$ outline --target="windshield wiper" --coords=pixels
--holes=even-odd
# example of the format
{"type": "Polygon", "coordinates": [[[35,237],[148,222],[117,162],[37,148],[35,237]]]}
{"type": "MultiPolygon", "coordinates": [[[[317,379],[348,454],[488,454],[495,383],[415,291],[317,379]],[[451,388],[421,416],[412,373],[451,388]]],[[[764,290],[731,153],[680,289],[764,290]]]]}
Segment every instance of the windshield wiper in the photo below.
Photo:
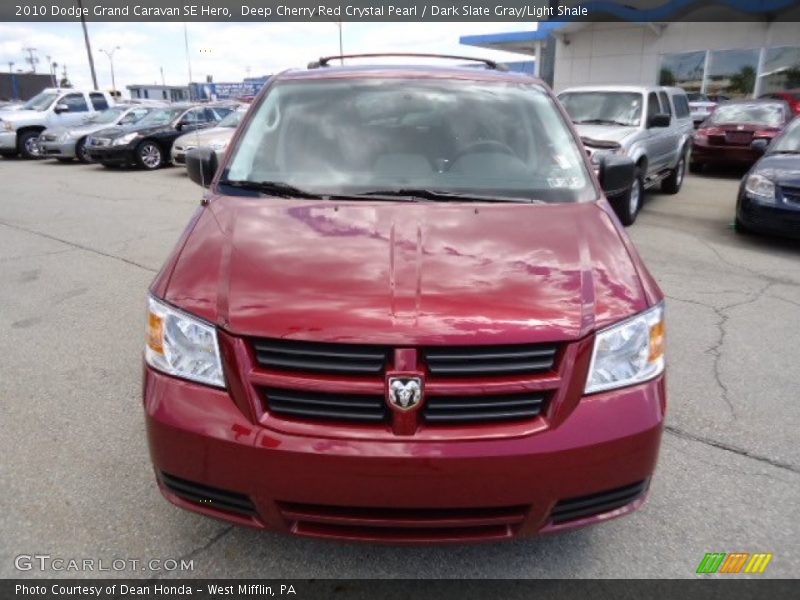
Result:
{"type": "Polygon", "coordinates": [[[487,195],[469,194],[420,188],[399,188],[401,189],[381,190],[370,191],[357,195],[357,197],[378,197],[380,196],[392,198],[423,199],[425,200],[451,202],[503,202],[526,203],[542,203],[532,198],[511,197],[507,196],[487,195]]]}
{"type": "Polygon", "coordinates": [[[785,150],[781,150],[777,149],[769,152],[768,154],[800,154],[800,150],[791,150],[789,149],[785,150]]]}
{"type": "Polygon", "coordinates": [[[601,119],[597,118],[595,119],[589,119],[573,121],[576,124],[603,124],[625,126],[632,126],[628,123],[610,119],[601,119]]]}
{"type": "Polygon", "coordinates": [[[218,184],[242,189],[255,191],[274,196],[285,198],[289,198],[294,197],[312,199],[320,199],[324,196],[310,192],[301,189],[284,182],[276,181],[261,181],[235,180],[223,179],[218,184]]]}

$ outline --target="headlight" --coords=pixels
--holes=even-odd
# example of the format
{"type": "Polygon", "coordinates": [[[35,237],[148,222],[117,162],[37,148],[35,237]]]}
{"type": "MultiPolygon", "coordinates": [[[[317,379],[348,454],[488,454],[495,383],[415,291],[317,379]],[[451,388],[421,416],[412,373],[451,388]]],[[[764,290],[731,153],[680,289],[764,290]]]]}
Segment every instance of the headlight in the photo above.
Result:
{"type": "Polygon", "coordinates": [[[135,139],[139,135],[135,132],[131,132],[133,133],[126,134],[113,140],[112,145],[125,145],[129,143],[135,139]]]}
{"type": "Polygon", "coordinates": [[[219,142],[214,142],[208,145],[210,146],[208,147],[216,151],[221,151],[226,149],[228,145],[228,141],[217,141],[219,142]]]}
{"type": "Polygon", "coordinates": [[[2,121],[2,126],[5,131],[14,131],[13,125],[11,122],[7,121],[2,121]]]}
{"type": "Polygon", "coordinates": [[[73,136],[73,132],[69,131],[65,131],[61,136],[61,141],[66,141],[72,138],[73,136]]]}
{"type": "Polygon", "coordinates": [[[757,199],[764,201],[771,202],[775,202],[775,186],[773,182],[762,175],[754,174],[748,177],[745,183],[745,190],[747,194],[757,199]]]}
{"type": "Polygon", "coordinates": [[[145,359],[148,365],[158,370],[173,376],[217,387],[225,387],[221,364],[217,335],[215,327],[188,314],[171,307],[152,297],[148,297],[148,314],[145,359]]]}
{"type": "Polygon", "coordinates": [[[598,332],[595,337],[593,353],[585,390],[586,394],[628,386],[649,380],[663,372],[665,363],[665,338],[664,305],[662,303],[633,317],[598,332]]]}

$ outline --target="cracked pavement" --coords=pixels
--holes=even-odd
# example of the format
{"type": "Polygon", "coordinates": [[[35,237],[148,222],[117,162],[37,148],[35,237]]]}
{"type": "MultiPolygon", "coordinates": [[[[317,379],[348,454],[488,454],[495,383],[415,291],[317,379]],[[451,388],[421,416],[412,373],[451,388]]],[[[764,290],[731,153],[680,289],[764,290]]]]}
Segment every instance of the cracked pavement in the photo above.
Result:
{"type": "Polygon", "coordinates": [[[179,510],[163,501],[152,478],[141,412],[140,385],[145,290],[199,202],[201,191],[177,168],[151,173],[78,165],[1,160],[3,195],[0,210],[0,413],[0,576],[77,576],[71,572],[17,572],[14,556],[37,553],[63,558],[192,559],[195,570],[185,573],[158,571],[85,573],[89,576],[339,578],[344,577],[692,577],[705,552],[771,552],[775,555],[764,576],[796,577],[800,563],[800,477],[798,344],[800,333],[800,243],[736,235],[731,228],[739,172],[720,171],[688,178],[677,197],[652,193],[630,234],[668,298],[669,411],[660,460],[648,504],[630,517],[567,534],[501,544],[403,547],[334,543],[288,537],[236,527],[179,510]]]}

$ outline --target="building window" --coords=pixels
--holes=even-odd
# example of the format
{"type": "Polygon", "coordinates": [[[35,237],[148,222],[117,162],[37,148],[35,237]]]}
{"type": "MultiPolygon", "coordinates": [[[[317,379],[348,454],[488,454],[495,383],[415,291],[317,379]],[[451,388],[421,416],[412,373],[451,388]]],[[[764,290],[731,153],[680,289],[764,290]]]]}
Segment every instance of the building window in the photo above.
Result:
{"type": "Polygon", "coordinates": [[[659,80],[660,85],[681,87],[687,91],[701,92],[703,82],[706,54],[705,50],[693,52],[674,54],[667,54],[662,56],[659,80]]]}
{"type": "Polygon", "coordinates": [[[765,49],[763,63],[759,78],[759,94],[766,94],[787,89],[800,88],[800,47],[777,47],[765,49]]]}
{"type": "Polygon", "coordinates": [[[757,49],[729,50],[715,51],[709,52],[709,63],[705,93],[711,96],[723,96],[731,98],[751,96],[755,89],[759,53],[757,49]]]}

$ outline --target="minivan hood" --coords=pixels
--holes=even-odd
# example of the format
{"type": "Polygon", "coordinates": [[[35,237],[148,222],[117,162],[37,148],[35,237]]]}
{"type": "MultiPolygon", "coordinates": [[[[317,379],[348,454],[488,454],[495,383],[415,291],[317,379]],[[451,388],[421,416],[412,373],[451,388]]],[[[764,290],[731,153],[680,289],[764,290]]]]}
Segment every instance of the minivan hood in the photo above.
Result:
{"type": "Polygon", "coordinates": [[[200,214],[177,259],[163,295],[167,301],[237,334],[278,338],[389,344],[500,344],[574,339],[647,308],[645,296],[634,263],[610,217],[597,203],[530,206],[521,204],[450,204],[374,202],[342,202],[214,196],[200,214]]]}
{"type": "Polygon", "coordinates": [[[580,137],[585,138],[604,141],[620,142],[637,131],[636,127],[612,125],[576,124],[575,127],[580,137]]]}

